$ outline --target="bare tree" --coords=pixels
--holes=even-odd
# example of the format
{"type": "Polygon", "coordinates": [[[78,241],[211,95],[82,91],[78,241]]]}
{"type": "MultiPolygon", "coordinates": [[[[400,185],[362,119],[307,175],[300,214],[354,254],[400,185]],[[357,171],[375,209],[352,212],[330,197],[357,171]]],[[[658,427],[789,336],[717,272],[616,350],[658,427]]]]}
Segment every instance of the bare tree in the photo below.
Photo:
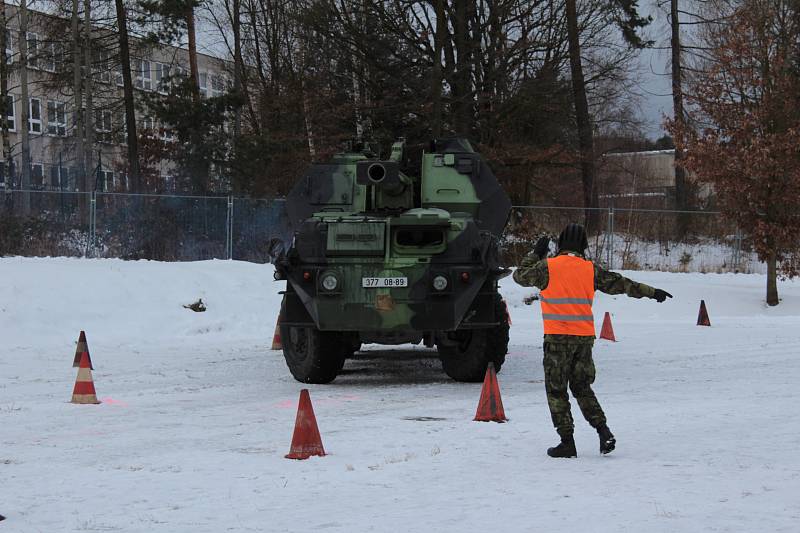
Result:
{"type": "MultiPolygon", "coordinates": [[[[92,177],[91,170],[94,166],[93,162],[94,156],[92,149],[94,145],[95,134],[94,105],[94,89],[92,68],[93,64],[92,59],[93,42],[92,37],[92,17],[91,0],[84,0],[84,10],[83,43],[84,61],[83,74],[85,100],[84,125],[85,142],[89,149],[84,152],[85,161],[81,161],[81,166],[85,169],[86,179],[88,183],[92,183],[92,177]]],[[[93,181],[96,183],[96,176],[93,181]]]]}
{"type": "Polygon", "coordinates": [[[7,101],[9,96],[8,83],[9,68],[8,59],[5,51],[10,48],[7,40],[9,33],[7,24],[6,5],[4,0],[0,0],[0,109],[2,109],[2,115],[0,115],[0,127],[2,135],[2,156],[7,192],[14,189],[14,180],[13,163],[10,140],[10,130],[8,122],[8,106],[7,101]]]}
{"type": "Polygon", "coordinates": [[[123,0],[115,0],[116,14],[119,36],[119,52],[123,81],[124,101],[129,173],[130,191],[139,193],[141,179],[136,121],[135,114],[135,105],[131,72],[130,50],[128,36],[128,24],[123,0]]]}
{"type": "MultiPolygon", "coordinates": [[[[20,53],[19,71],[22,113],[20,126],[22,162],[21,177],[21,189],[28,191],[31,186],[31,170],[29,125],[30,111],[30,105],[28,81],[28,41],[27,37],[28,23],[27,0],[21,0],[19,7],[20,29],[19,35],[20,53]]],[[[22,197],[23,207],[23,212],[27,213],[30,207],[30,196],[29,192],[24,192],[22,197]]]]}
{"type": "Polygon", "coordinates": [[[83,66],[82,45],[80,37],[80,23],[79,8],[80,0],[72,0],[70,23],[72,42],[73,103],[75,128],[74,133],[76,152],[77,168],[80,181],[78,188],[82,191],[88,191],[90,186],[86,163],[85,126],[85,119],[83,95],[83,76],[82,72],[83,66]]]}

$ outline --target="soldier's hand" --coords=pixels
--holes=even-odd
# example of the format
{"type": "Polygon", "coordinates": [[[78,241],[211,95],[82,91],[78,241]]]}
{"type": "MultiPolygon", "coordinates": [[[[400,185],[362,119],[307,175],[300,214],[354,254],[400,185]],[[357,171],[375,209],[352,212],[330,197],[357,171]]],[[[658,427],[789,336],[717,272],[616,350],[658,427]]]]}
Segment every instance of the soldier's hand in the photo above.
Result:
{"type": "Polygon", "coordinates": [[[544,259],[547,255],[549,251],[550,239],[546,236],[540,238],[534,246],[533,253],[539,257],[540,259],[544,259]]]}
{"type": "Polygon", "coordinates": [[[653,298],[659,302],[659,303],[663,303],[667,298],[672,298],[673,296],[669,293],[661,289],[655,289],[653,298]]]}

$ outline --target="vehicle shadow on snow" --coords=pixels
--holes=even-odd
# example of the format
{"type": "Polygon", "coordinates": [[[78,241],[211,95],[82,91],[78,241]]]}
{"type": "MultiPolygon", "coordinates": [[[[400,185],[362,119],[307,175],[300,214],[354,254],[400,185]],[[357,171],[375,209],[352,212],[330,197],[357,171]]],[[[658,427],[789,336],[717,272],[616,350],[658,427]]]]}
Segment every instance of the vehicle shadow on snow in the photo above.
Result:
{"type": "Polygon", "coordinates": [[[348,359],[336,379],[334,384],[382,384],[386,385],[399,384],[414,384],[449,383],[453,381],[444,373],[436,349],[368,349],[357,352],[353,357],[348,359]]]}

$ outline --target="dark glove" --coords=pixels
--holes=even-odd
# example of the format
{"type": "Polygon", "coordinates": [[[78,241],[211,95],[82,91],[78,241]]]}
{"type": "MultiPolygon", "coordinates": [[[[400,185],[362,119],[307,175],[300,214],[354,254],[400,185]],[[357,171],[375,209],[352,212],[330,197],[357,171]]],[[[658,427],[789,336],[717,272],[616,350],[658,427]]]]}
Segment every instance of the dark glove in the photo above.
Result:
{"type": "Polygon", "coordinates": [[[533,250],[534,254],[538,256],[540,259],[544,259],[547,255],[549,251],[550,237],[544,236],[539,239],[536,243],[533,250]]]}
{"type": "Polygon", "coordinates": [[[655,289],[654,296],[652,297],[660,303],[664,302],[667,298],[672,298],[673,296],[669,293],[661,289],[655,289]]]}

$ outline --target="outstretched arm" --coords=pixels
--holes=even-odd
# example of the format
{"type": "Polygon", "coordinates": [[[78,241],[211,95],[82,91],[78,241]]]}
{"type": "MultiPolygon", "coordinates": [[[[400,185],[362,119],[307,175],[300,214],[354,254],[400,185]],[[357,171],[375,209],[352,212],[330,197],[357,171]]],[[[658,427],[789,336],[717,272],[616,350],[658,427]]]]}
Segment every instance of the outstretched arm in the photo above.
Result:
{"type": "Polygon", "coordinates": [[[637,282],[625,277],[618,273],[606,270],[595,264],[595,289],[608,294],[625,294],[630,297],[637,298],[648,297],[662,302],[668,297],[673,297],[667,292],[642,283],[637,282]]]}

